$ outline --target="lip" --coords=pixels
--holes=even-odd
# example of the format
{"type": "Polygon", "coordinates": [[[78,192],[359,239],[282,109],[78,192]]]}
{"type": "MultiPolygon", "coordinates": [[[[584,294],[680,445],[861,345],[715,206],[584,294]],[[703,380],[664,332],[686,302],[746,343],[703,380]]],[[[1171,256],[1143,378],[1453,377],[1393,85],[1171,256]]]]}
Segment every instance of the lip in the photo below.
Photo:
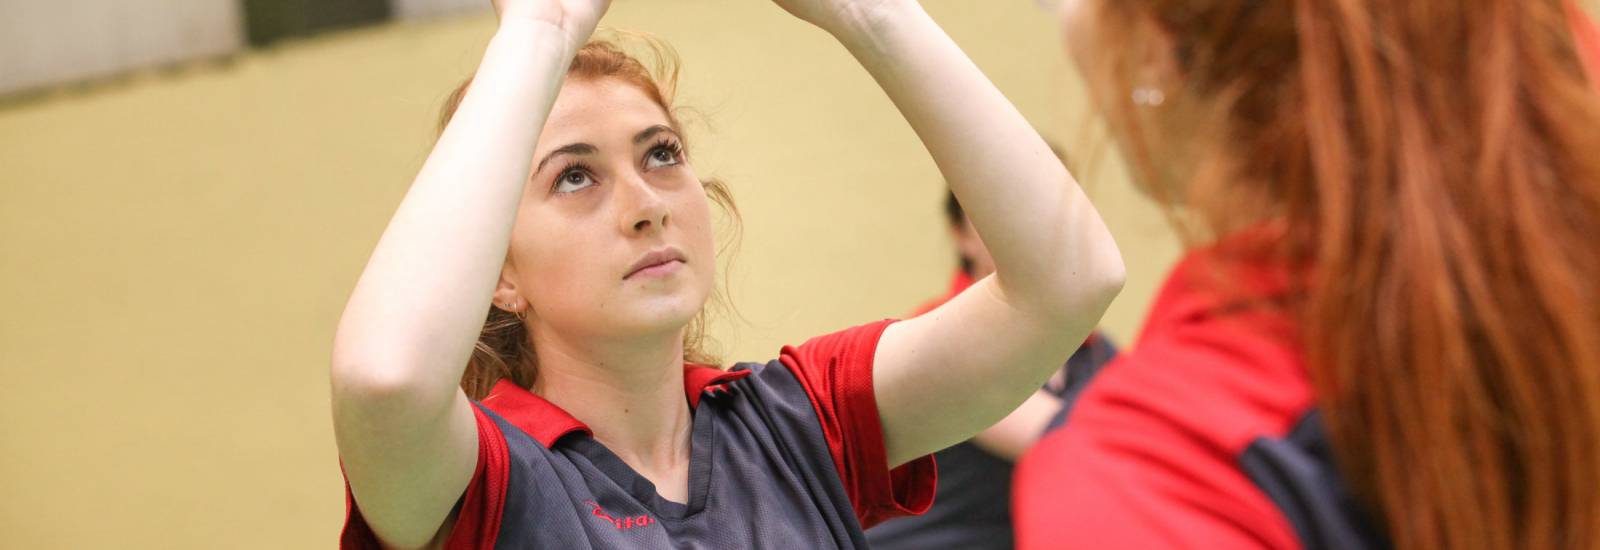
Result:
{"type": "Polygon", "coordinates": [[[639,275],[649,276],[659,273],[663,275],[675,271],[676,266],[687,263],[683,253],[675,247],[663,247],[651,251],[632,264],[627,273],[622,279],[626,280],[639,275]]]}

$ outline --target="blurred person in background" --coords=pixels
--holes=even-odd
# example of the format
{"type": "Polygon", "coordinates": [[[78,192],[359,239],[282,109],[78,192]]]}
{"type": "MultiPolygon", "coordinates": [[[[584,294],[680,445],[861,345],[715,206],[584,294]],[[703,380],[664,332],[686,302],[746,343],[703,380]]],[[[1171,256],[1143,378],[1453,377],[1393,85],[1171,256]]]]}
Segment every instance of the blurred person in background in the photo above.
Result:
{"type": "Polygon", "coordinates": [[[609,4],[606,0],[496,0],[500,24],[475,75],[446,106],[444,130],[368,261],[336,330],[331,370],[334,425],[347,488],[346,548],[864,548],[863,528],[888,517],[925,510],[934,489],[933,453],[990,426],[1032,394],[1092,330],[1123,282],[1121,257],[1097,213],[1043,140],[913,0],[777,0],[779,7],[835,36],[880,84],[924,143],[991,250],[995,273],[926,315],[899,322],[876,322],[811,339],[770,362],[720,370],[700,351],[701,317],[716,279],[710,202],[727,200],[726,188],[697,179],[672,107],[672,78],[651,75],[640,61],[590,36],[609,4]]]}
{"type": "MultiPolygon", "coordinates": [[[[939,481],[932,507],[922,515],[891,519],[867,531],[868,544],[875,550],[954,548],[972,550],[1013,548],[1014,542],[1010,512],[1013,462],[1045,432],[1064,421],[1075,398],[1103,365],[1117,354],[1114,346],[1100,331],[1094,331],[1050,380],[1004,419],[969,439],[934,454],[939,470],[939,481]]],[[[924,315],[994,272],[993,259],[953,193],[947,191],[944,206],[949,232],[957,252],[957,266],[945,295],[919,306],[911,315],[924,315]]],[[[1051,148],[1060,159],[1060,151],[1052,144],[1051,148]]]]}
{"type": "Polygon", "coordinates": [[[1592,28],[1560,0],[1064,0],[1061,7],[1067,42],[1141,187],[1164,205],[1192,246],[1161,289],[1137,341],[1101,373],[1075,406],[1072,421],[1037,444],[1019,465],[1014,511],[1021,548],[1215,548],[1600,549],[1600,329],[1600,102],[1571,29],[1592,28]]]}

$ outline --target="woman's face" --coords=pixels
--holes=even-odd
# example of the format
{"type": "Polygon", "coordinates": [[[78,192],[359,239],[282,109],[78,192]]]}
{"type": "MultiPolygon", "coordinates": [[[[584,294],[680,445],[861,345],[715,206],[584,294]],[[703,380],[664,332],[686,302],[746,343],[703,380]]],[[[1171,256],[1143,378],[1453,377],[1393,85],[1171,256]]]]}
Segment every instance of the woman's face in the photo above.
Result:
{"type": "Polygon", "coordinates": [[[616,79],[569,81],[562,88],[538,141],[531,179],[521,203],[511,237],[509,258],[495,300],[502,304],[521,299],[535,330],[553,331],[567,338],[613,338],[679,331],[701,310],[711,291],[715,275],[715,258],[708,201],[703,187],[686,160],[679,137],[665,111],[638,88],[616,79]]]}

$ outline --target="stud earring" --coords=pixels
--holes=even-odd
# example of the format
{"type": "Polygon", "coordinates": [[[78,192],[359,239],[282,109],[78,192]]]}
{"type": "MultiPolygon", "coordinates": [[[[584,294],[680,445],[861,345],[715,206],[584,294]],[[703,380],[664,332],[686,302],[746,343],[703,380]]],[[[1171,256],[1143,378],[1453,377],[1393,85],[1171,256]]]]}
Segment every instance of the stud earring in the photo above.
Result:
{"type": "Polygon", "coordinates": [[[1133,90],[1132,95],[1132,100],[1134,104],[1142,106],[1158,106],[1164,103],[1165,99],[1164,93],[1159,89],[1152,87],[1140,87],[1133,90]]]}

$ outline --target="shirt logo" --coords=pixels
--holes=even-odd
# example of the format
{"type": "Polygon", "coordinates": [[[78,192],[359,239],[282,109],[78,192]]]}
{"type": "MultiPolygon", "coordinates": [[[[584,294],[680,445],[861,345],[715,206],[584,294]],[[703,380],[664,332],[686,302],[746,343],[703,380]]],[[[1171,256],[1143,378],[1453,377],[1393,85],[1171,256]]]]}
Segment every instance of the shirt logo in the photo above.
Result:
{"type": "Polygon", "coordinates": [[[613,517],[605,512],[601,506],[594,501],[584,501],[592,507],[592,515],[610,524],[618,530],[629,530],[638,527],[644,527],[655,523],[653,519],[647,515],[633,516],[626,516],[620,519],[613,517]]]}

